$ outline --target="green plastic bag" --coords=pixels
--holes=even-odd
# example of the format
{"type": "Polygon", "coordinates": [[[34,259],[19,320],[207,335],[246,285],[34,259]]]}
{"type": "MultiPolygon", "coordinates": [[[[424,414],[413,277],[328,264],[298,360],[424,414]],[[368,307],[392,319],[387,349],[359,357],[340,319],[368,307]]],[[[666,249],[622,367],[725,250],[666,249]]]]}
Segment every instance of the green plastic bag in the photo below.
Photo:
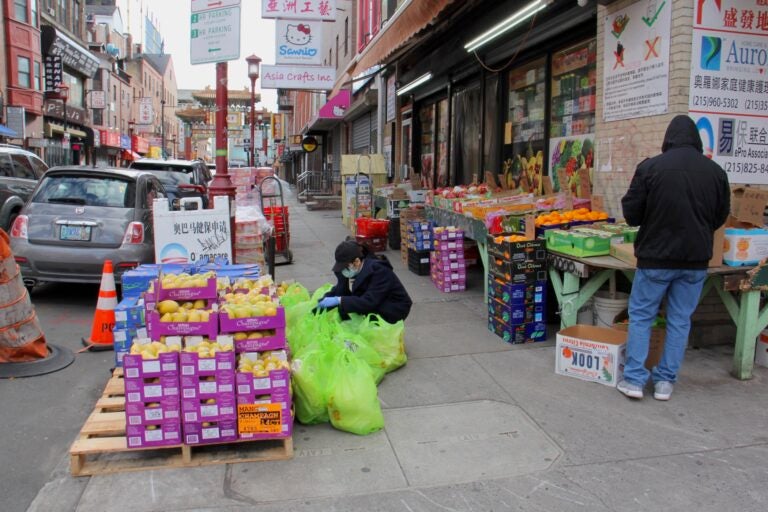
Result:
{"type": "Polygon", "coordinates": [[[375,383],[380,383],[386,373],[386,365],[383,359],[379,353],[369,345],[367,341],[361,336],[345,329],[342,323],[341,329],[336,336],[335,341],[344,344],[345,348],[358,358],[362,360],[368,365],[375,383]]]}
{"type": "Polygon", "coordinates": [[[384,420],[377,394],[377,388],[368,365],[361,359],[348,350],[341,350],[334,357],[328,388],[328,415],[333,426],[338,429],[360,435],[368,435],[381,429],[384,425],[384,420]]]}
{"type": "Polygon", "coordinates": [[[368,344],[380,354],[384,363],[387,373],[391,372],[405,365],[407,361],[407,356],[405,351],[404,336],[404,321],[399,321],[394,324],[387,323],[379,315],[369,315],[360,327],[360,334],[368,343],[368,344]]]}
{"type": "Polygon", "coordinates": [[[333,284],[327,283],[317,289],[312,295],[310,299],[314,307],[321,300],[326,293],[333,289],[333,284]]]}
{"type": "Polygon", "coordinates": [[[335,355],[342,352],[343,347],[326,338],[319,337],[306,346],[300,356],[295,355],[291,364],[292,373],[293,397],[296,419],[303,424],[312,424],[329,422],[327,405],[329,380],[335,355]]]}
{"type": "Polygon", "coordinates": [[[286,309],[301,303],[309,302],[311,297],[307,289],[302,285],[298,283],[293,283],[288,286],[284,294],[280,299],[280,302],[286,309]]]}

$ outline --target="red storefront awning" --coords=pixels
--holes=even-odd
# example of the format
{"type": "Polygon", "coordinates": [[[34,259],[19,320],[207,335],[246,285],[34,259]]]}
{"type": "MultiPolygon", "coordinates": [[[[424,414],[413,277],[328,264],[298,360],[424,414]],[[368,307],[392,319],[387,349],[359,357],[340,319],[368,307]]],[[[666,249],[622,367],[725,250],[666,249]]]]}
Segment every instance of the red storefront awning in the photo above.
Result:
{"type": "Polygon", "coordinates": [[[139,154],[131,150],[123,150],[121,156],[122,159],[125,160],[133,161],[141,158],[143,157],[139,154]]]}

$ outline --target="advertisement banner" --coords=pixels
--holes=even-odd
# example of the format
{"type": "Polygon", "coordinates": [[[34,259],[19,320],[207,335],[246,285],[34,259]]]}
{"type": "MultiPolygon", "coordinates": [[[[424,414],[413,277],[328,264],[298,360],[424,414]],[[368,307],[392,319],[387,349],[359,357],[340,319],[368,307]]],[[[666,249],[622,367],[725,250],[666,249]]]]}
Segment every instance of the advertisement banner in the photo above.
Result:
{"type": "Polygon", "coordinates": [[[147,125],[152,123],[153,119],[153,112],[152,97],[141,97],[139,103],[139,109],[138,120],[137,124],[143,125],[147,125]]]}
{"type": "Polygon", "coordinates": [[[280,64],[305,64],[318,65],[322,64],[323,50],[322,28],[323,23],[319,21],[309,21],[277,20],[276,25],[276,52],[275,63],[280,64]]]}
{"type": "Polygon", "coordinates": [[[169,211],[168,199],[154,199],[153,215],[155,234],[155,261],[159,263],[195,263],[207,259],[212,262],[215,258],[225,258],[229,262],[233,261],[232,254],[232,239],[230,230],[229,201],[227,197],[216,196],[213,209],[182,211],[169,211]]]}
{"type": "Polygon", "coordinates": [[[604,75],[603,116],[605,121],[611,121],[663,114],[668,111],[669,82],[669,52],[671,33],[671,2],[658,2],[654,0],[641,0],[628,7],[613,13],[604,19],[604,75]]]}
{"type": "Polygon", "coordinates": [[[300,19],[309,20],[335,21],[336,17],[336,4],[335,0],[262,0],[262,18],[300,19]]]}
{"type": "Polygon", "coordinates": [[[760,2],[741,0],[727,0],[713,1],[703,0],[695,2],[692,45],[689,108],[690,115],[697,124],[706,155],[720,164],[728,174],[730,183],[768,184],[768,77],[765,72],[768,65],[768,8],[760,8],[760,2]]]}
{"type": "Polygon", "coordinates": [[[292,89],[315,90],[332,90],[336,78],[336,71],[334,67],[311,66],[284,66],[262,65],[262,72],[261,85],[263,89],[292,89]]]}

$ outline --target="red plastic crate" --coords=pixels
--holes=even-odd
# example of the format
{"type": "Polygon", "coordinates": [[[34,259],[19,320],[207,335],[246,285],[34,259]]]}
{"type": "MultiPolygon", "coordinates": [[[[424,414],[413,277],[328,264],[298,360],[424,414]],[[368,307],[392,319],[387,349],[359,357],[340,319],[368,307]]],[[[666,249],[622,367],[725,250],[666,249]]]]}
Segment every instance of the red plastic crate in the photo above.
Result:
{"type": "Polygon", "coordinates": [[[357,236],[376,238],[388,236],[389,224],[389,220],[382,220],[365,217],[356,218],[357,236]]]}

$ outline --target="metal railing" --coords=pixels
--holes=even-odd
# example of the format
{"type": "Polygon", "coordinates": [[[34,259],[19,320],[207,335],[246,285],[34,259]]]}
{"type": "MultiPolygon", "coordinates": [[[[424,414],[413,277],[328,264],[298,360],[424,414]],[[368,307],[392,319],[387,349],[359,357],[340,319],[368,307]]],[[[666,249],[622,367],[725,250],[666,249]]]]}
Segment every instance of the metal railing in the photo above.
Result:
{"type": "Polygon", "coordinates": [[[324,177],[322,171],[317,171],[307,170],[300,174],[296,182],[297,196],[301,199],[306,200],[315,195],[327,194],[330,189],[330,184],[328,179],[324,177]]]}

